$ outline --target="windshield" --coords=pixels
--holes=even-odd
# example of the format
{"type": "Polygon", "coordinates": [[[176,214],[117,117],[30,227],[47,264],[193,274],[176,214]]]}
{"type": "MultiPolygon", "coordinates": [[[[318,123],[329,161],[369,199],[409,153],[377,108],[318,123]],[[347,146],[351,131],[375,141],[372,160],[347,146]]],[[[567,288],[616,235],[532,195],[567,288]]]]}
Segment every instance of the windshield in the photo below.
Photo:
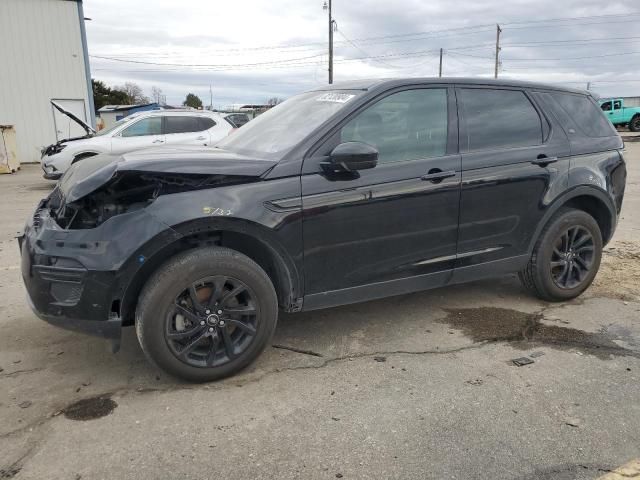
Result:
{"type": "Polygon", "coordinates": [[[267,111],[218,143],[217,147],[243,154],[264,156],[272,158],[281,157],[314,130],[346,105],[362,92],[354,90],[323,91],[308,92],[293,97],[267,111]]]}
{"type": "Polygon", "coordinates": [[[108,134],[112,132],[126,123],[134,118],[136,118],[132,116],[128,116],[119,120],[113,125],[111,127],[100,130],[96,132],[95,136],[102,136],[108,134]]]}

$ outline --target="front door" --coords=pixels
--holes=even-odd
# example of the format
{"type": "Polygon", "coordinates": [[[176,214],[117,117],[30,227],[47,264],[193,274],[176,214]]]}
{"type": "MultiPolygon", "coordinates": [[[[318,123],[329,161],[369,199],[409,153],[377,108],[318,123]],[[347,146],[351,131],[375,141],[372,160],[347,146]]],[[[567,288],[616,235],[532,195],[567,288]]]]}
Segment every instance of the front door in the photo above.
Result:
{"type": "Polygon", "coordinates": [[[495,262],[487,271],[499,274],[501,270],[510,271],[521,261],[525,261],[531,240],[548,203],[545,199],[556,189],[565,188],[570,159],[570,150],[567,138],[559,125],[554,125],[533,103],[523,90],[502,88],[469,87],[457,89],[460,112],[460,147],[462,154],[462,176],[458,249],[458,259],[453,280],[469,280],[472,273],[466,268],[489,262],[495,262]]]}
{"type": "MultiPolygon", "coordinates": [[[[614,125],[618,124],[625,123],[625,118],[623,107],[623,103],[622,99],[614,99],[613,102],[613,109],[610,113],[610,119],[614,125]]],[[[626,119],[627,122],[630,119],[626,119]]]]}
{"type": "Polygon", "coordinates": [[[455,259],[458,222],[460,172],[460,157],[457,151],[457,121],[453,89],[443,87],[407,89],[391,93],[360,110],[342,123],[312,158],[306,158],[302,180],[303,226],[305,279],[305,309],[329,305],[333,303],[346,303],[442,285],[448,281],[455,259]],[[378,166],[352,174],[326,174],[321,167],[317,156],[328,155],[337,144],[351,141],[363,142],[375,146],[379,152],[378,166]],[[334,296],[323,293],[333,291],[334,296]]]}
{"type": "Polygon", "coordinates": [[[121,132],[112,138],[112,154],[118,154],[140,149],[163,145],[165,141],[162,132],[162,117],[158,115],[143,118],[138,120],[134,120],[121,132]]]}

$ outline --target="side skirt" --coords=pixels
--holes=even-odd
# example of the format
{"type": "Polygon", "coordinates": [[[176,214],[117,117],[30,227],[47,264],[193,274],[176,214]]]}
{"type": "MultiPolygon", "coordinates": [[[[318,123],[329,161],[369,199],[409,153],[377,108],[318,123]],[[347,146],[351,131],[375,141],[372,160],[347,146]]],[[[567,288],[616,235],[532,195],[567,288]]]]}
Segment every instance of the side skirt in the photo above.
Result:
{"type": "Polygon", "coordinates": [[[308,311],[325,308],[362,302],[436,288],[452,284],[465,283],[486,278],[499,276],[520,271],[526,266],[529,260],[529,255],[518,256],[440,272],[399,279],[308,295],[304,297],[302,311],[308,311]]]}

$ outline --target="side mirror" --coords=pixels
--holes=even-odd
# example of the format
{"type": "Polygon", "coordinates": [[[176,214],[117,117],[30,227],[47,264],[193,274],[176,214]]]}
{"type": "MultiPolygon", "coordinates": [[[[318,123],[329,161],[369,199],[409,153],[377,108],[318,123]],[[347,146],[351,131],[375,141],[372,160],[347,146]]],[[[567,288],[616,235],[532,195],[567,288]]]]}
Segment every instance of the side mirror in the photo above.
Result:
{"type": "Polygon", "coordinates": [[[334,172],[353,172],[361,170],[374,168],[377,164],[378,156],[378,150],[374,147],[368,144],[361,142],[345,142],[336,146],[330,155],[330,161],[328,165],[334,172]]]}

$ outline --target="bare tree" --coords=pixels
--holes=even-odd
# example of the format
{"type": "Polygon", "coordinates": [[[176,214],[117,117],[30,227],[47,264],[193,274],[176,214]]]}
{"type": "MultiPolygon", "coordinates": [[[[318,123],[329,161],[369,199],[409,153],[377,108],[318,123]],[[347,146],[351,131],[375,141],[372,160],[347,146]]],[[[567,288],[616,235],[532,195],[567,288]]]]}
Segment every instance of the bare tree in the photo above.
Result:
{"type": "Polygon", "coordinates": [[[127,95],[129,103],[134,105],[139,104],[149,103],[149,98],[144,95],[141,87],[135,83],[131,82],[127,82],[122,86],[116,88],[119,90],[124,91],[127,95]]]}
{"type": "Polygon", "coordinates": [[[275,106],[276,105],[284,101],[284,99],[277,97],[272,97],[267,100],[267,105],[275,106]]]}
{"type": "Polygon", "coordinates": [[[151,91],[151,95],[154,102],[159,104],[163,103],[163,96],[164,98],[163,92],[161,89],[155,86],[152,86],[151,91]]]}

